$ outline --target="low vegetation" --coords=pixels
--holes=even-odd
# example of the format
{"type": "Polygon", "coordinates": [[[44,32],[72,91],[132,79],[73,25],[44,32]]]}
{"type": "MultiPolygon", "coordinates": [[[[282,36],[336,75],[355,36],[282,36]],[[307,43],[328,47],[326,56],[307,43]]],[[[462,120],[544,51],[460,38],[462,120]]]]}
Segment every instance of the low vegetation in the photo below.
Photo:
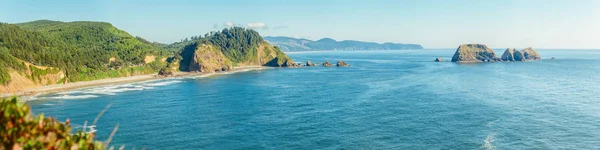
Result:
{"type": "Polygon", "coordinates": [[[16,98],[12,98],[12,99],[0,100],[0,125],[0,150],[11,149],[103,149],[106,147],[100,142],[94,140],[94,134],[90,134],[80,131],[72,132],[69,120],[66,120],[64,124],[51,117],[46,117],[42,114],[37,116],[33,116],[30,111],[30,107],[26,104],[18,102],[16,98]]]}

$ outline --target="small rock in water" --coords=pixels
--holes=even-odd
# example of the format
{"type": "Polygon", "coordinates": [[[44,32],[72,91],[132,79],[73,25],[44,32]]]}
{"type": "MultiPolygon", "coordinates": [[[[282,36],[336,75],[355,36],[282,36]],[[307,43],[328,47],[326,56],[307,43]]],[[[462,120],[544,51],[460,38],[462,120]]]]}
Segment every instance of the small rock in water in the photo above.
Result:
{"type": "Polygon", "coordinates": [[[345,67],[349,65],[345,62],[340,60],[337,62],[337,66],[340,67],[345,67]]]}
{"type": "Polygon", "coordinates": [[[305,65],[306,66],[315,66],[315,65],[313,62],[312,64],[310,60],[308,60],[305,65]]]}
{"type": "Polygon", "coordinates": [[[556,58],[554,57],[550,58],[553,60],[556,58]]]}
{"type": "Polygon", "coordinates": [[[323,66],[328,67],[332,66],[332,65],[327,59],[326,61],[323,65],[323,66]]]}
{"type": "Polygon", "coordinates": [[[443,60],[443,59],[438,57],[438,58],[435,59],[435,62],[442,62],[443,60]]]}

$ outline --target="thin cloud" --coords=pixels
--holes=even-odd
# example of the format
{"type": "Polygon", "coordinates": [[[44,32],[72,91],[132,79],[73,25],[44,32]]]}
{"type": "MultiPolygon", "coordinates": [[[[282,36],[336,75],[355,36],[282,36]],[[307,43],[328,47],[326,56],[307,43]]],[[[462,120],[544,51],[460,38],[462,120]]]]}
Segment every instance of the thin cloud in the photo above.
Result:
{"type": "Polygon", "coordinates": [[[272,29],[286,29],[291,27],[288,26],[276,26],[274,27],[270,28],[272,29]]]}
{"type": "Polygon", "coordinates": [[[235,25],[233,22],[227,22],[223,24],[225,25],[223,26],[232,27],[235,25]]]}
{"type": "MultiPolygon", "coordinates": [[[[267,30],[271,29],[273,30],[280,29],[284,29],[291,28],[288,26],[281,26],[283,25],[271,27],[266,24],[267,23],[259,22],[254,22],[243,24],[237,24],[233,22],[225,22],[222,26],[226,28],[231,27],[244,27],[250,29],[262,29],[267,30]]],[[[216,24],[212,27],[215,28],[219,28],[218,24],[216,24]]]]}
{"type": "Polygon", "coordinates": [[[265,23],[259,22],[255,22],[253,23],[247,23],[246,26],[247,28],[252,29],[268,29],[268,27],[265,23]]]}

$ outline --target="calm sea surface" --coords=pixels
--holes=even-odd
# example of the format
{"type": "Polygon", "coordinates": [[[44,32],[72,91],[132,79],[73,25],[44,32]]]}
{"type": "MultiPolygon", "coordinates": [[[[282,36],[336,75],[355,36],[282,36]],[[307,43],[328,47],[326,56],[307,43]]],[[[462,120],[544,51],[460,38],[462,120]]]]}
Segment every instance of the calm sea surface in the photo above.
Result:
{"type": "MultiPolygon", "coordinates": [[[[329,67],[291,68],[269,69],[207,77],[181,78],[87,88],[40,96],[29,102],[34,112],[57,117],[60,121],[69,118],[76,127],[92,121],[103,108],[112,103],[112,107],[100,118],[97,127],[97,139],[106,140],[115,125],[120,124],[112,143],[115,147],[161,149],[396,149],[600,149],[600,59],[600,51],[590,50],[539,50],[544,60],[532,62],[507,62],[468,64],[459,64],[448,62],[431,62],[438,56],[450,61],[455,50],[414,50],[408,51],[309,52],[288,54],[298,62],[311,61],[316,62],[344,60],[353,66],[345,68],[329,67]]],[[[497,50],[499,56],[503,50],[497,50]]]]}

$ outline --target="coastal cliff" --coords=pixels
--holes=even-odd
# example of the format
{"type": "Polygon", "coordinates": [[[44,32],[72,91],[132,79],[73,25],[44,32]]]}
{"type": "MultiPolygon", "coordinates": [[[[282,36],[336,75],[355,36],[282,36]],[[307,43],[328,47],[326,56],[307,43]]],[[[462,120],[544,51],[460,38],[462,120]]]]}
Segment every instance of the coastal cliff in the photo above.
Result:
{"type": "Polygon", "coordinates": [[[189,71],[206,72],[229,71],[233,68],[231,61],[225,58],[224,54],[220,51],[216,49],[213,45],[202,44],[197,46],[193,56],[192,60],[189,64],[189,71]]]}

